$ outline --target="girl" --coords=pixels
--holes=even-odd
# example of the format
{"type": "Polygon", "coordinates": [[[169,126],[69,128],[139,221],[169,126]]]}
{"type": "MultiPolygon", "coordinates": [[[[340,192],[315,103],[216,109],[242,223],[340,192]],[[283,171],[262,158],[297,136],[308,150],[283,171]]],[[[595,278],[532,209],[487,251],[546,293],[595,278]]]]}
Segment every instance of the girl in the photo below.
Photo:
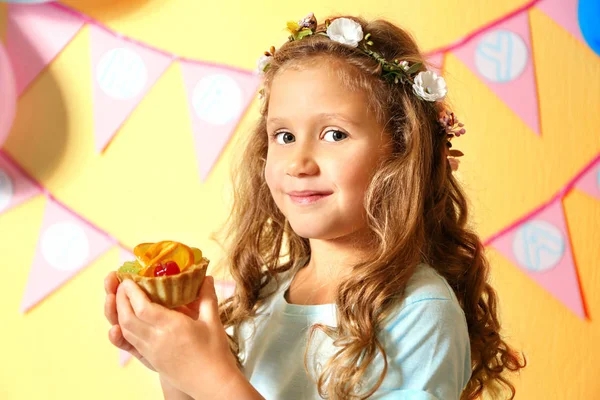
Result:
{"type": "Polygon", "coordinates": [[[113,273],[106,278],[106,315],[112,326],[108,336],[114,345],[128,351],[159,373],[165,398],[176,399],[316,399],[476,399],[487,389],[508,388],[512,399],[516,390],[502,373],[522,369],[526,362],[501,338],[494,291],[487,282],[488,266],[479,237],[467,228],[467,201],[452,172],[461,153],[451,149],[450,140],[465,131],[443,102],[446,88],[443,78],[425,69],[419,47],[405,31],[383,20],[368,22],[359,18],[340,17],[318,24],[313,14],[298,22],[287,23],[291,39],[278,50],[272,48],[259,61],[259,70],[265,74],[261,118],[250,136],[235,178],[234,205],[229,221],[227,262],[236,285],[235,294],[218,307],[212,277],[205,279],[198,302],[174,312],[153,304],[135,284],[126,280],[119,288],[113,273]]]}

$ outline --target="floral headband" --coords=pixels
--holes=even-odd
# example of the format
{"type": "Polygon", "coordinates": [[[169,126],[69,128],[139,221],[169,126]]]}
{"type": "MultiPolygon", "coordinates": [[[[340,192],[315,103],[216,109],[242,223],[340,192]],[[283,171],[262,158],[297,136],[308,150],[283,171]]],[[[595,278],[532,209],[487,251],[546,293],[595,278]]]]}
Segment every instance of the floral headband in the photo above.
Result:
{"type": "MultiPolygon", "coordinates": [[[[317,31],[318,24],[315,15],[311,13],[298,22],[292,21],[287,22],[287,29],[291,34],[288,39],[290,42],[300,40],[313,35],[321,35],[339,43],[355,48],[376,60],[380,65],[383,78],[395,84],[410,84],[415,95],[425,101],[434,102],[443,100],[447,93],[446,83],[443,77],[439,76],[433,71],[422,71],[423,63],[415,63],[411,65],[408,61],[398,60],[388,61],[380,54],[372,49],[373,43],[370,32],[365,35],[360,24],[350,18],[340,18],[325,21],[325,31],[317,31]]],[[[451,140],[466,133],[464,127],[450,110],[443,108],[438,114],[438,122],[446,134],[447,142],[447,155],[452,171],[458,170],[459,158],[464,155],[458,150],[452,150],[451,140]]],[[[276,50],[273,46],[257,60],[257,72],[263,74],[267,71],[275,54],[276,50]]]]}

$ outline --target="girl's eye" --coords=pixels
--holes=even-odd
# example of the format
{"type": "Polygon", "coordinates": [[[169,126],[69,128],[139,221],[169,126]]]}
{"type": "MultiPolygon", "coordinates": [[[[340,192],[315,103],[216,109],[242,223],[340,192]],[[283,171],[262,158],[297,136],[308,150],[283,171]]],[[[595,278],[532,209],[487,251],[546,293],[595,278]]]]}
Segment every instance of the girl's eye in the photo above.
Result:
{"type": "Polygon", "coordinates": [[[287,144],[291,143],[295,141],[295,139],[294,135],[289,132],[279,132],[274,135],[275,139],[278,144],[287,144]]]}
{"type": "Polygon", "coordinates": [[[336,142],[341,141],[348,137],[349,136],[345,133],[341,131],[337,130],[330,130],[325,133],[324,138],[326,141],[331,142],[336,142]]]}

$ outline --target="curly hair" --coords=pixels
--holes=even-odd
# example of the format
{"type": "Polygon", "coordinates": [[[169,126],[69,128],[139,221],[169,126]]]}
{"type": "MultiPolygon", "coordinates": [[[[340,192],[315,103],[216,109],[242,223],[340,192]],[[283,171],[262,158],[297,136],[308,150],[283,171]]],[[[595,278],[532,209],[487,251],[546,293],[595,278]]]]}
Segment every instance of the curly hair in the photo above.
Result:
{"type": "MultiPolygon", "coordinates": [[[[393,152],[374,174],[364,198],[368,226],[374,251],[364,260],[353,265],[352,272],[339,283],[335,301],[337,308],[337,328],[316,324],[311,328],[309,341],[317,329],[325,332],[339,349],[323,367],[316,381],[321,396],[339,399],[367,399],[381,385],[387,370],[386,353],[377,335],[394,302],[402,297],[407,283],[421,262],[427,263],[445,278],[454,291],[465,314],[470,338],[472,375],[461,396],[462,400],[479,398],[485,391],[509,390],[511,400],[516,390],[506,376],[507,371],[517,371],[526,365],[525,358],[507,344],[500,334],[501,326],[497,313],[497,295],[488,282],[489,265],[480,238],[467,226],[468,207],[465,195],[453,174],[446,156],[446,136],[437,121],[440,104],[423,101],[413,94],[409,85],[391,84],[382,79],[380,66],[374,59],[355,49],[338,43],[319,34],[296,41],[287,42],[277,51],[265,75],[264,98],[259,121],[246,142],[245,149],[233,174],[233,206],[225,231],[228,249],[224,260],[236,285],[235,294],[220,304],[220,316],[225,327],[234,329],[230,339],[231,351],[239,358],[238,328],[242,322],[252,319],[259,308],[274,291],[263,290],[272,282],[279,283],[280,274],[294,268],[294,261],[311,256],[309,241],[294,232],[274,202],[264,177],[268,144],[266,129],[270,86],[276,74],[284,69],[318,64],[324,57],[341,61],[340,78],[350,88],[369,92],[369,106],[392,139],[393,152]],[[368,366],[381,353],[386,365],[377,382],[363,393],[357,393],[368,366]]],[[[371,33],[372,48],[389,60],[398,59],[427,64],[413,38],[404,30],[384,20],[366,21],[360,18],[346,17],[361,23],[363,31],[371,33]]],[[[305,367],[308,373],[306,353],[305,367]]]]}

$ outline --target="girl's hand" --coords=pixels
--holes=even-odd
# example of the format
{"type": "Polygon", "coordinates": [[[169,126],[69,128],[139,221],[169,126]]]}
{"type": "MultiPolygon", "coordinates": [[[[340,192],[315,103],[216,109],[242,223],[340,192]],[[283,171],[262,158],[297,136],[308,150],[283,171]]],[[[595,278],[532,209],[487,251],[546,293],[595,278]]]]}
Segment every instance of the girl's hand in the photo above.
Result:
{"type": "Polygon", "coordinates": [[[137,358],[144,365],[153,371],[156,371],[152,365],[123,337],[121,329],[118,323],[118,317],[116,303],[116,295],[119,284],[116,274],[113,270],[105,277],[104,284],[106,294],[104,312],[107,319],[112,326],[111,327],[108,333],[109,341],[115,346],[120,349],[128,352],[137,358]]]}
{"type": "MultiPolygon", "coordinates": [[[[128,352],[140,360],[141,363],[153,371],[156,371],[152,365],[123,337],[121,328],[118,324],[118,316],[116,304],[116,297],[117,289],[119,285],[119,281],[114,270],[105,277],[104,284],[106,294],[104,312],[107,319],[112,326],[108,332],[109,340],[115,347],[128,352]]],[[[187,305],[174,309],[193,318],[197,318],[198,311],[199,299],[187,305]]]]}
{"type": "Polygon", "coordinates": [[[189,308],[185,311],[179,312],[168,309],[150,301],[146,295],[133,281],[127,280],[117,287],[116,304],[118,323],[123,338],[139,355],[140,360],[156,370],[176,388],[196,398],[218,398],[229,390],[228,385],[232,383],[238,384],[243,376],[237,367],[236,360],[230,351],[226,333],[220,321],[213,277],[207,276],[204,280],[200,292],[200,297],[195,309],[189,308]]]}

